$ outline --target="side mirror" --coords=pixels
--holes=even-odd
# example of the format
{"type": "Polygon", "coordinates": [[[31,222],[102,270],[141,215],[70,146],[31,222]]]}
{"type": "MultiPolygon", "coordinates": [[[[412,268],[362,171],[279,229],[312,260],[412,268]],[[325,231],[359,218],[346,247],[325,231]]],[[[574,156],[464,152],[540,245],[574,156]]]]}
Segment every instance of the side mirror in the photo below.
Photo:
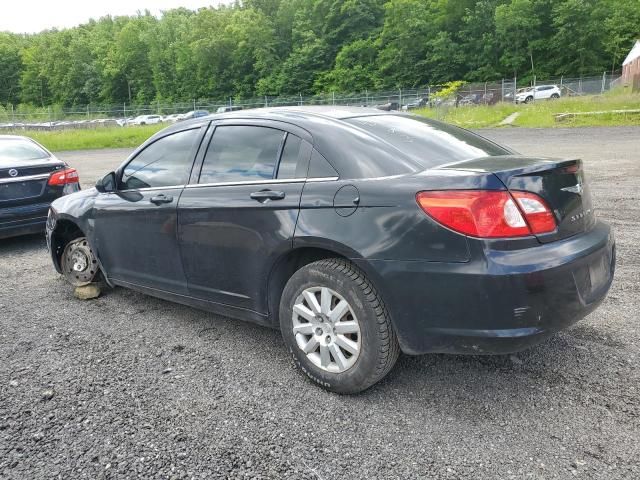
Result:
{"type": "Polygon", "coordinates": [[[110,172],[102,178],[97,181],[95,185],[96,190],[101,193],[113,192],[116,191],[116,177],[115,172],[110,172]]]}

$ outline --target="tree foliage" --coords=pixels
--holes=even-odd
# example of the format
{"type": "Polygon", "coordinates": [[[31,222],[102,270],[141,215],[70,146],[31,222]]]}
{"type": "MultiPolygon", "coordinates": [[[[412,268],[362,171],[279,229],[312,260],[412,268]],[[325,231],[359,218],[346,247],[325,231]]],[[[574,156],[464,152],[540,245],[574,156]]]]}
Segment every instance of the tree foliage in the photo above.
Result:
{"type": "Polygon", "coordinates": [[[183,8],[166,11],[159,19],[146,12],[130,17],[105,17],[71,29],[47,31],[32,35],[0,34],[0,104],[73,105],[186,101],[191,99],[310,94],[332,91],[362,91],[366,89],[408,87],[459,80],[481,81],[514,76],[590,75],[617,68],[640,31],[640,5],[637,0],[243,0],[230,5],[191,11],[183,8]]]}

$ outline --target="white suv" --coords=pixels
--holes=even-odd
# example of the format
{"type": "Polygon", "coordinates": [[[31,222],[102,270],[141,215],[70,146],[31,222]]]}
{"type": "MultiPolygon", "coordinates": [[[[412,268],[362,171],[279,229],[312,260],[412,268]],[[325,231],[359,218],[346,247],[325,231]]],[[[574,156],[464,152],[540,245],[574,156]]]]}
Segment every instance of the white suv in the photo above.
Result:
{"type": "Polygon", "coordinates": [[[534,100],[547,99],[558,99],[561,95],[561,89],[556,85],[541,85],[534,87],[530,87],[516,94],[516,98],[515,99],[516,103],[529,103],[534,100]]]}

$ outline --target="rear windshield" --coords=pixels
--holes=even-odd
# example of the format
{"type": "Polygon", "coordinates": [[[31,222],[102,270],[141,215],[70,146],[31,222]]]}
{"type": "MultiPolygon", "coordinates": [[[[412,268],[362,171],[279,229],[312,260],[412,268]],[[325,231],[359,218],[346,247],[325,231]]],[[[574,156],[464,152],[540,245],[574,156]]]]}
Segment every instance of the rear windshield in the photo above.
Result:
{"type": "Polygon", "coordinates": [[[481,157],[510,154],[512,152],[470,132],[456,127],[414,116],[384,115],[376,115],[346,119],[345,121],[359,127],[384,140],[414,160],[425,168],[433,168],[444,164],[481,157]]]}
{"type": "Polygon", "coordinates": [[[22,162],[27,162],[35,160],[50,158],[49,157],[48,153],[41,148],[35,143],[28,140],[18,138],[16,139],[0,139],[0,162],[5,163],[10,163],[18,165],[22,162]]]}

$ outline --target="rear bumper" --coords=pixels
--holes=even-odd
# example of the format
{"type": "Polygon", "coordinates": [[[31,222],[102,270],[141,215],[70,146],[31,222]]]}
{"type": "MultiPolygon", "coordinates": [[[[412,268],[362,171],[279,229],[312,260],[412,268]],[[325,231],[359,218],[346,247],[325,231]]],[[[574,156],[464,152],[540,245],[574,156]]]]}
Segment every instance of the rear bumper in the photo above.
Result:
{"type": "Polygon", "coordinates": [[[47,214],[50,203],[40,203],[38,204],[7,208],[0,208],[0,238],[5,238],[17,236],[44,232],[47,218],[47,214]]]}
{"type": "Polygon", "coordinates": [[[615,242],[609,226],[599,221],[590,232],[560,241],[519,250],[491,250],[478,241],[472,248],[472,261],[458,264],[429,262],[371,261],[367,265],[374,269],[403,351],[409,355],[433,352],[481,354],[495,354],[519,351],[536,344],[579,320],[594,310],[606,296],[612,282],[615,265],[615,242]]]}

